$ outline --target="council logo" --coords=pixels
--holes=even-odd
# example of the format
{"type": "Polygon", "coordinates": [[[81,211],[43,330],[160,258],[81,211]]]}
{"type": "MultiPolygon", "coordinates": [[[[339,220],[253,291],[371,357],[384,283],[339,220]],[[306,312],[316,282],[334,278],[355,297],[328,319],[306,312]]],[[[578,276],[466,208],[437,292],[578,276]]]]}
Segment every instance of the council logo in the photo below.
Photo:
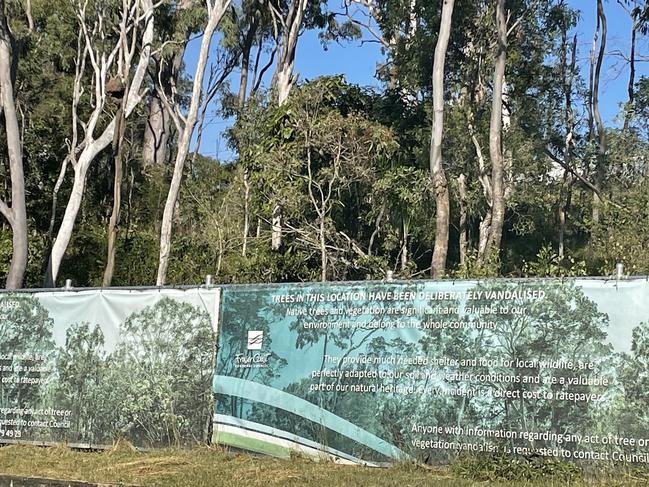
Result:
{"type": "Polygon", "coordinates": [[[248,331],[247,342],[247,350],[262,350],[264,332],[262,331],[248,331]]]}

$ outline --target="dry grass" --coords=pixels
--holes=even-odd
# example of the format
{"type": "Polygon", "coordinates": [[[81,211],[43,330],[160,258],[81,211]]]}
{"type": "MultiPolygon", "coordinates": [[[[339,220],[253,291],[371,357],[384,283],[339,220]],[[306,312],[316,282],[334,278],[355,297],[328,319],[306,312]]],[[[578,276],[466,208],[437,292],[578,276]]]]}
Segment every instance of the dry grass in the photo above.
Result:
{"type": "MultiPolygon", "coordinates": [[[[324,462],[317,463],[303,458],[284,460],[230,453],[218,448],[200,448],[190,451],[163,451],[148,453],[139,453],[128,445],[118,444],[115,448],[104,452],[83,452],[73,451],[65,447],[43,448],[24,446],[7,446],[0,448],[0,474],[41,477],[102,483],[170,487],[184,486],[201,487],[224,486],[228,487],[283,486],[297,486],[312,485],[320,487],[363,486],[395,486],[403,487],[428,486],[451,487],[488,486],[537,486],[566,485],[565,482],[552,482],[548,481],[532,483],[512,482],[480,482],[454,477],[447,469],[432,469],[409,465],[400,465],[387,469],[342,466],[324,462]]],[[[604,486],[647,485],[647,480],[615,475],[609,479],[587,484],[604,486]]],[[[582,481],[572,485],[586,485],[582,481]]]]}

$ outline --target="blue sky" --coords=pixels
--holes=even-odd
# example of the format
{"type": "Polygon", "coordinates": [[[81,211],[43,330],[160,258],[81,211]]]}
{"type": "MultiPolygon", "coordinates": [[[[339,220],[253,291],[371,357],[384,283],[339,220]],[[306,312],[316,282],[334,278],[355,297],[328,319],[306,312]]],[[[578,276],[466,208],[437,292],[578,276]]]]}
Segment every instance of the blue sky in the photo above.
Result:
{"type": "MultiPolygon", "coordinates": [[[[300,75],[300,80],[316,78],[323,75],[344,74],[348,82],[369,86],[380,86],[374,75],[377,64],[383,59],[378,43],[369,43],[351,42],[343,44],[331,43],[325,51],[315,31],[308,31],[301,37],[296,58],[296,70],[300,75]]],[[[628,54],[630,39],[630,18],[616,0],[604,0],[608,23],[607,54],[604,66],[600,94],[602,115],[607,125],[616,125],[621,103],[625,103],[627,96],[628,66],[614,53],[618,50],[628,54]]],[[[574,33],[578,34],[578,61],[583,71],[587,74],[587,65],[594,31],[596,24],[596,0],[568,0],[568,4],[580,12],[580,19],[574,33]]],[[[203,154],[225,160],[231,160],[234,156],[222,134],[230,122],[215,115],[216,105],[207,121],[200,150],[203,154]]],[[[193,71],[201,39],[194,39],[188,47],[185,59],[188,70],[193,71]]],[[[645,36],[638,36],[638,54],[648,53],[649,42],[645,36]]],[[[649,75],[649,64],[637,62],[636,79],[643,75],[649,75]]],[[[238,88],[239,73],[232,75],[232,88],[238,88]]]]}

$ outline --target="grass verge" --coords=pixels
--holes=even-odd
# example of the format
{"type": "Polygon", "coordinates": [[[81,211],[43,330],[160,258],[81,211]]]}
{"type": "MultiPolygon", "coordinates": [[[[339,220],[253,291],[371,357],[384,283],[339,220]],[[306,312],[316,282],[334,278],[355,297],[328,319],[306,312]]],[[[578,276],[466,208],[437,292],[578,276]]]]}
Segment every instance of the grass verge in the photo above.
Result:
{"type": "Polygon", "coordinates": [[[0,474],[40,477],[110,484],[118,483],[143,486],[175,487],[179,486],[208,487],[220,486],[235,487],[315,485],[319,487],[360,486],[428,486],[451,487],[488,486],[517,487],[566,486],[649,486],[649,476],[630,470],[617,470],[603,474],[597,479],[584,481],[577,467],[543,466],[542,474],[530,474],[532,466],[513,463],[508,467],[498,459],[459,458],[450,468],[428,468],[413,464],[400,464],[388,469],[343,466],[296,457],[286,460],[230,453],[218,448],[200,448],[189,451],[164,451],[141,453],[122,443],[110,450],[102,452],[85,452],[73,451],[65,447],[47,448],[24,446],[7,446],[0,448],[0,474]]]}

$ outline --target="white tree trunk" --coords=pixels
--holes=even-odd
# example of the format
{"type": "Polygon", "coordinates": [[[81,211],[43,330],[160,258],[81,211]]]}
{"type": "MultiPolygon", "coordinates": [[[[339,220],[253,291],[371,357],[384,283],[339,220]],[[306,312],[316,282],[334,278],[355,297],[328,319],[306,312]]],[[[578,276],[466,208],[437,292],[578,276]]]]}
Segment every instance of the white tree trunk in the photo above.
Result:
{"type": "Polygon", "coordinates": [[[282,242],[282,208],[278,203],[274,206],[271,224],[271,248],[274,252],[280,249],[282,242]]]}
{"type": "Polygon", "coordinates": [[[276,73],[276,82],[278,101],[278,105],[283,105],[287,100],[290,94],[293,84],[293,64],[283,65],[279,67],[276,73]]]}
{"type": "MultiPolygon", "coordinates": [[[[148,113],[143,140],[142,161],[145,168],[164,164],[167,158],[168,146],[172,126],[170,116],[160,98],[157,94],[151,94],[148,106],[148,113]]],[[[185,42],[179,46],[169,62],[168,68],[161,73],[162,82],[165,90],[171,91],[171,87],[177,84],[179,75],[182,69],[183,58],[185,51],[186,43],[189,39],[189,34],[186,30],[187,26],[183,22],[179,22],[172,35],[177,39],[184,38],[185,42]]],[[[180,0],[175,3],[175,15],[179,17],[195,4],[198,0],[180,0]]]]}
{"type": "Polygon", "coordinates": [[[478,258],[480,261],[484,261],[486,255],[490,233],[491,232],[492,216],[491,210],[489,210],[481,221],[479,225],[478,250],[478,258]]]}
{"type": "Polygon", "coordinates": [[[505,0],[496,0],[496,22],[498,35],[493,80],[493,86],[489,141],[489,150],[492,167],[491,181],[492,185],[492,206],[490,232],[486,249],[487,258],[491,252],[498,253],[500,249],[505,215],[505,167],[502,149],[503,95],[503,91],[507,52],[507,23],[505,9],[505,0]]]}
{"type": "Polygon", "coordinates": [[[409,225],[404,224],[402,225],[403,229],[402,230],[403,234],[401,243],[400,258],[400,270],[403,274],[406,270],[408,265],[409,256],[408,251],[409,240],[408,242],[408,229],[409,225]]]}
{"type": "Polygon", "coordinates": [[[0,4],[0,103],[4,113],[7,148],[9,163],[11,186],[11,208],[6,202],[0,201],[0,211],[7,219],[12,229],[12,257],[5,285],[7,289],[16,289],[22,287],[26,268],[28,251],[27,226],[25,198],[25,190],[21,134],[15,104],[13,83],[11,78],[12,52],[10,34],[4,14],[4,5],[0,4]]]}
{"type": "Polygon", "coordinates": [[[296,80],[294,73],[294,66],[297,44],[301,29],[308,0],[293,0],[290,6],[286,19],[282,19],[283,27],[282,39],[280,49],[280,55],[277,62],[275,74],[273,78],[275,86],[277,90],[278,104],[281,105],[285,103],[296,80]]]}
{"type": "MultiPolygon", "coordinates": [[[[297,44],[308,0],[292,0],[286,19],[282,19],[283,31],[279,54],[273,79],[273,83],[277,93],[278,104],[281,106],[287,101],[291,90],[296,80],[296,76],[294,73],[294,67],[297,44]]],[[[281,204],[276,202],[272,216],[271,231],[271,249],[275,251],[281,247],[282,241],[282,220],[283,216],[281,204]]]]}
{"type": "Polygon", "coordinates": [[[319,242],[321,258],[321,282],[327,282],[327,277],[328,257],[326,247],[325,222],[325,218],[324,213],[318,216],[319,222],[319,242]]]}
{"type": "Polygon", "coordinates": [[[197,122],[199,107],[203,90],[204,73],[207,63],[211,41],[215,30],[230,4],[230,0],[214,0],[214,3],[208,3],[209,18],[203,34],[198,61],[194,78],[192,93],[189,109],[183,126],[180,132],[172,179],[166,201],[161,226],[159,262],[156,284],[161,287],[165,284],[170,254],[172,223],[174,211],[179,194],[185,162],[188,154],[192,135],[197,122]]]}
{"type": "Polygon", "coordinates": [[[57,236],[52,246],[47,278],[51,278],[51,282],[46,282],[46,287],[51,287],[55,285],[56,281],[64,255],[71,238],[77,214],[80,208],[84,193],[87,173],[92,162],[102,149],[103,150],[111,142],[115,128],[115,123],[114,119],[105,130],[101,137],[94,142],[93,146],[86,151],[84,151],[74,167],[74,179],[72,188],[61,224],[58,231],[57,236]]]}
{"type": "Polygon", "coordinates": [[[442,278],[445,272],[448,249],[450,210],[448,185],[443,166],[442,145],[444,118],[444,76],[445,60],[451,29],[451,24],[454,5],[454,0],[444,0],[442,8],[442,15],[436,48],[434,56],[432,85],[433,89],[433,118],[430,155],[430,170],[436,201],[436,219],[435,240],[431,268],[431,274],[433,278],[442,278]]]}

